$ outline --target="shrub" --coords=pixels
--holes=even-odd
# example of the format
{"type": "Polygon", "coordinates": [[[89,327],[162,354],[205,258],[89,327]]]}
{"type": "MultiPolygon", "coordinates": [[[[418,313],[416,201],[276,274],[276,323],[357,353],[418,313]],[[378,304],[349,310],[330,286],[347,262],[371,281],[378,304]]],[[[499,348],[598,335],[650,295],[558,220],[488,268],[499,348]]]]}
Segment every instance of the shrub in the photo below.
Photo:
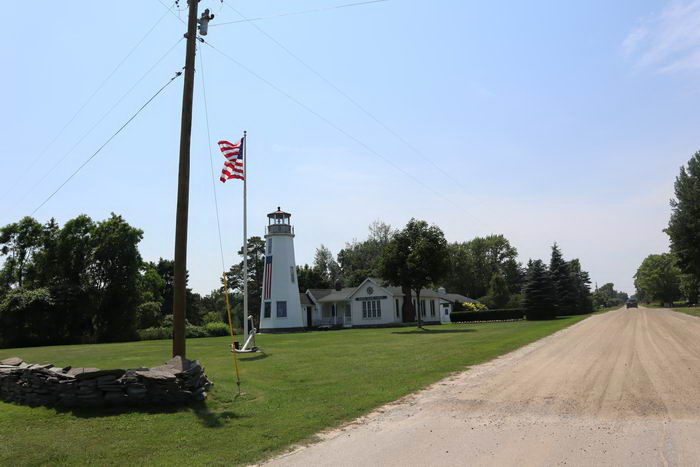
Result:
{"type": "Polygon", "coordinates": [[[461,307],[465,312],[476,312],[488,310],[487,306],[481,303],[464,302],[461,307]]]}
{"type": "Polygon", "coordinates": [[[202,317],[202,321],[205,325],[211,323],[223,323],[223,322],[219,313],[215,312],[206,312],[202,317]]]}
{"type": "Polygon", "coordinates": [[[499,321],[523,319],[524,315],[524,309],[505,309],[501,310],[469,311],[453,312],[449,315],[452,322],[463,322],[486,321],[499,321]]]}
{"type": "Polygon", "coordinates": [[[139,340],[155,340],[172,339],[172,327],[153,327],[139,330],[137,332],[139,340]]]}
{"type": "Polygon", "coordinates": [[[203,326],[209,336],[213,337],[218,336],[225,336],[230,334],[229,327],[228,325],[222,322],[209,322],[203,326]]]}

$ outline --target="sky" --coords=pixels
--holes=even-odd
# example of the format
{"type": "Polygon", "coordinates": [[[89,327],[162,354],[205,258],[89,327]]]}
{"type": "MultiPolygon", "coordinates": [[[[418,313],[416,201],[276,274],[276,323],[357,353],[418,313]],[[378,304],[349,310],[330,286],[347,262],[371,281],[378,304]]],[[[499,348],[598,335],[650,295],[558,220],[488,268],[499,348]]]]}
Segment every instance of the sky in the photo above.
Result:
{"type": "MultiPolygon", "coordinates": [[[[201,0],[200,11],[208,7],[216,15],[198,52],[192,147],[188,264],[192,289],[203,294],[218,286],[222,269],[213,192],[218,196],[226,269],[242,244],[242,183],[212,181],[212,164],[216,179],[223,163],[215,141],[238,138],[248,130],[249,235],[262,235],[268,213],[280,206],[293,215],[297,264],[312,263],[315,249],[323,243],[336,254],[348,241],[366,239],[368,225],[377,219],[401,228],[412,216],[440,226],[450,242],[503,233],[519,251],[519,259],[549,258],[552,243],[558,242],[566,258],[579,258],[595,283],[613,282],[617,289],[633,293],[633,275],[645,256],[668,250],[667,226],[675,176],[700,145],[700,1],[637,0],[570,2],[546,1],[506,2],[390,0],[332,9],[353,0],[243,1],[201,0]]],[[[7,39],[0,46],[5,71],[0,77],[0,226],[30,215],[44,222],[53,216],[60,224],[82,213],[100,221],[115,212],[145,232],[140,247],[144,260],[173,257],[182,78],[175,79],[137,117],[39,209],[35,210],[157,91],[184,66],[184,12],[167,0],[116,2],[28,2],[18,11],[4,10],[7,39]]]]}

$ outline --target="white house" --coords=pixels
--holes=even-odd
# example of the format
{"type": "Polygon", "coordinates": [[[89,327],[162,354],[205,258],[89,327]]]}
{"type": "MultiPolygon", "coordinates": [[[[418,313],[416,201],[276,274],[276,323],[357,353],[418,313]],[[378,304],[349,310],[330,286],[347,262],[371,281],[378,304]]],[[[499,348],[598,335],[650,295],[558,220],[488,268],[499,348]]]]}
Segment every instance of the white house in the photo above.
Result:
{"type": "Polygon", "coordinates": [[[448,294],[442,288],[438,291],[426,288],[421,291],[419,305],[416,296],[412,291],[413,307],[403,312],[404,293],[400,287],[386,286],[379,279],[367,278],[358,287],[342,288],[338,282],[335,289],[312,289],[303,293],[299,292],[294,250],[294,228],[290,223],[291,214],[278,209],[267,215],[268,223],[265,233],[265,259],[260,316],[260,330],[270,332],[319,327],[369,327],[416,321],[415,313],[419,310],[423,323],[449,323],[454,301],[475,301],[470,298],[455,294],[448,294]]]}
{"type": "MultiPolygon", "coordinates": [[[[383,285],[381,279],[367,278],[358,287],[342,288],[337,285],[335,289],[310,289],[305,294],[308,300],[305,305],[305,323],[307,327],[369,327],[396,324],[404,322],[414,322],[416,318],[411,311],[404,317],[403,304],[405,296],[400,287],[383,285]]],[[[413,310],[420,313],[423,322],[436,324],[450,322],[449,316],[455,301],[463,301],[476,302],[472,299],[458,294],[448,294],[442,288],[437,291],[430,289],[422,289],[420,297],[420,304],[416,303],[416,294],[412,291],[413,310]]]]}

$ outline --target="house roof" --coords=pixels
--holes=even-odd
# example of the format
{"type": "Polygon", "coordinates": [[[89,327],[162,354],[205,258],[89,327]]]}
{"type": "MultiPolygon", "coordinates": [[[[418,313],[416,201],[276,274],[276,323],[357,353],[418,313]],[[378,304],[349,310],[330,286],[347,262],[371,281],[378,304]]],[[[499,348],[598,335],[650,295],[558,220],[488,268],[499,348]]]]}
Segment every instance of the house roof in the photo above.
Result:
{"type": "Polygon", "coordinates": [[[314,304],[306,293],[301,293],[299,294],[300,298],[300,304],[303,306],[310,306],[314,305],[314,304]]]}
{"type": "Polygon", "coordinates": [[[316,301],[320,302],[328,302],[343,301],[348,299],[350,295],[356,291],[358,287],[351,287],[349,288],[342,288],[339,292],[333,289],[329,289],[330,293],[321,298],[316,301]]]}
{"type": "Polygon", "coordinates": [[[317,300],[322,298],[334,292],[334,289],[309,289],[307,292],[311,294],[312,298],[317,300]]]}
{"type": "Polygon", "coordinates": [[[461,302],[474,303],[480,303],[478,301],[460,294],[450,293],[446,293],[442,295],[441,296],[441,297],[448,301],[453,302],[457,302],[457,301],[461,302]]]}
{"type": "MultiPolygon", "coordinates": [[[[339,291],[332,289],[310,289],[309,292],[316,301],[325,303],[343,301],[347,300],[357,291],[369,281],[373,282],[384,289],[392,296],[403,296],[403,292],[401,287],[383,285],[382,279],[372,278],[368,278],[359,285],[360,286],[344,288],[339,291]]],[[[453,302],[457,301],[466,302],[478,303],[477,301],[468,297],[458,294],[442,294],[435,290],[425,288],[421,290],[421,297],[441,298],[453,302]]],[[[412,298],[416,296],[415,292],[411,291],[412,298]]]]}

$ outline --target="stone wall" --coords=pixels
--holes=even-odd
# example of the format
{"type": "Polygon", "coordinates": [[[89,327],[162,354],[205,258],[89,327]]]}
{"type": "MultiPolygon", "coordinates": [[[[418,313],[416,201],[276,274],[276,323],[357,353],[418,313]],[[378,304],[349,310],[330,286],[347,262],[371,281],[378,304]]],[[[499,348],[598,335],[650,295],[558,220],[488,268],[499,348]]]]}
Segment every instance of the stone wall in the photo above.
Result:
{"type": "Polygon", "coordinates": [[[96,407],[120,405],[181,405],[204,400],[213,383],[208,380],[199,362],[175,357],[164,365],[152,368],[102,370],[95,368],[60,368],[50,365],[27,364],[17,357],[0,361],[0,400],[28,405],[53,405],[67,407],[96,407]]]}

